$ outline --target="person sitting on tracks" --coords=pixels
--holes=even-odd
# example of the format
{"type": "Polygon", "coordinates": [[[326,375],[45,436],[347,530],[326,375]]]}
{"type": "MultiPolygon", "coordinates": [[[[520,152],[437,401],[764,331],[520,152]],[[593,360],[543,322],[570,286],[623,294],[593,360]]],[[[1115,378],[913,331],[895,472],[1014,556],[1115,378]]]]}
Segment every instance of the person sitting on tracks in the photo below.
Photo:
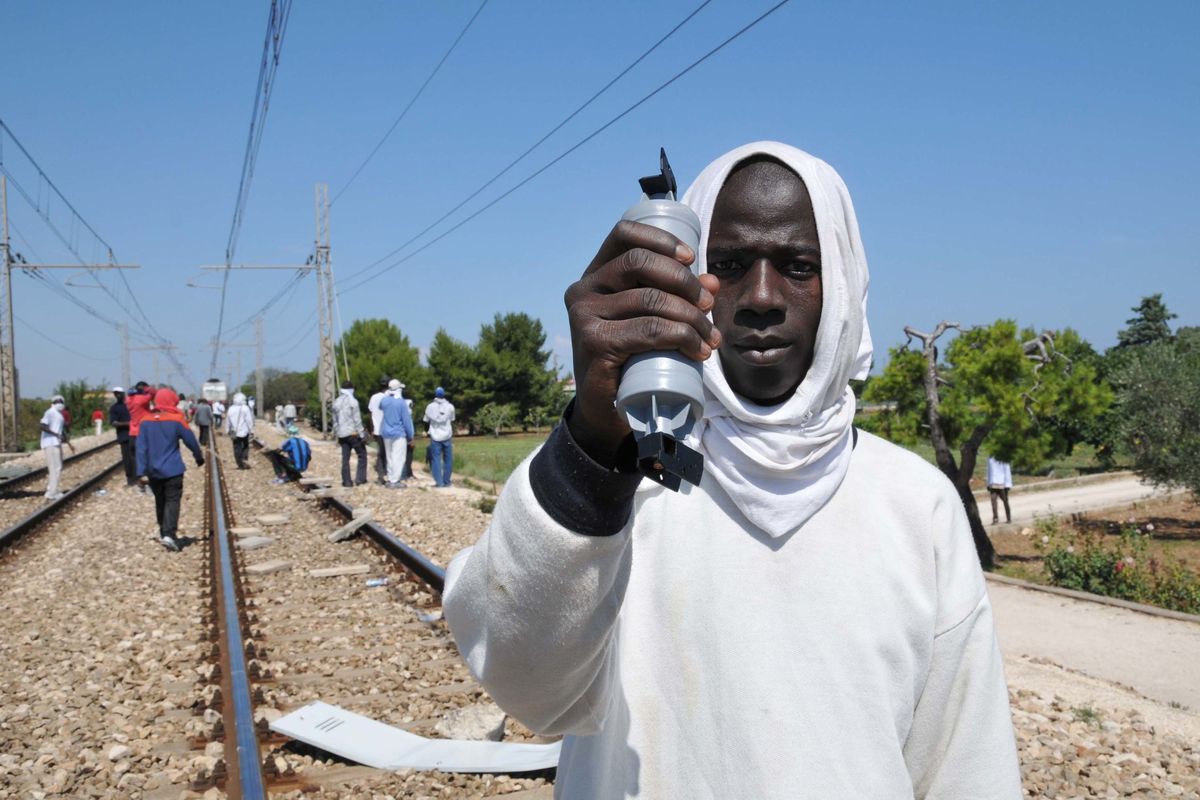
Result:
{"type": "Polygon", "coordinates": [[[181,442],[191,450],[197,466],[203,466],[205,461],[201,448],[177,407],[177,394],[169,388],[161,388],[154,395],[154,411],[142,420],[137,442],[137,473],[142,484],[149,486],[154,495],[160,542],[169,550],[178,552],[181,548],[177,533],[185,469],[179,446],[181,442]]]}
{"type": "Polygon", "coordinates": [[[250,445],[250,439],[253,434],[254,426],[253,415],[247,404],[245,394],[239,392],[234,395],[232,405],[229,409],[226,418],[226,434],[233,439],[233,450],[238,470],[250,469],[247,459],[250,445]]]}
{"type": "Polygon", "coordinates": [[[282,484],[299,478],[306,469],[311,458],[311,449],[309,443],[299,435],[298,426],[290,425],[287,431],[289,436],[273,454],[272,462],[276,477],[271,483],[282,484]]]}
{"type": "Polygon", "coordinates": [[[706,167],[684,198],[702,224],[698,253],[658,228],[624,220],[611,231],[582,277],[566,291],[578,394],[545,444],[512,473],[482,539],[454,559],[447,572],[444,613],[464,658],[496,703],[537,733],[565,733],[554,792],[558,798],[1020,798],[1022,791],[1007,691],[988,597],[964,508],[949,480],[920,457],[853,426],[855,399],[849,380],[866,378],[873,354],[866,315],[868,271],[851,199],[840,177],[828,164],[790,146],[762,141],[733,150],[706,167]],[[673,350],[703,363],[704,415],[687,441],[706,458],[700,484],[675,493],[639,474],[631,428],[613,407],[623,364],[636,353],[673,350]]]}

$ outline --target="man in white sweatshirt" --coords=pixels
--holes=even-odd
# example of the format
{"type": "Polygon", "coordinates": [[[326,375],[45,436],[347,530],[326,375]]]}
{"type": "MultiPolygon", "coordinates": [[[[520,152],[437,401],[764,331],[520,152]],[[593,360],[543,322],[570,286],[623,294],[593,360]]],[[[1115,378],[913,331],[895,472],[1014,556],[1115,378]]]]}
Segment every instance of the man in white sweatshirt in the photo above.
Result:
{"type": "Polygon", "coordinates": [[[866,376],[873,351],[866,321],[867,266],[850,197],[838,174],[824,162],[784,144],[763,141],[735,149],[706,168],[684,197],[703,222],[698,254],[660,230],[630,222],[617,224],[568,296],[578,396],[545,445],[512,473],[482,539],[450,564],[443,607],[462,654],[496,702],[535,731],[565,734],[555,793],[560,798],[1019,798],[1021,788],[1007,695],[990,606],[963,508],[950,482],[922,459],[852,426],[855,402],[848,380],[866,376]],[[637,473],[632,436],[613,406],[622,366],[632,354],[671,349],[704,362],[705,416],[688,440],[706,459],[701,485],[671,492],[637,473]],[[685,267],[698,260],[699,279],[685,267]]]}
{"type": "Polygon", "coordinates": [[[250,469],[248,458],[250,439],[253,434],[254,424],[253,414],[247,403],[246,396],[239,392],[234,395],[232,405],[229,409],[226,418],[226,434],[233,439],[233,451],[238,469],[250,469]]]}

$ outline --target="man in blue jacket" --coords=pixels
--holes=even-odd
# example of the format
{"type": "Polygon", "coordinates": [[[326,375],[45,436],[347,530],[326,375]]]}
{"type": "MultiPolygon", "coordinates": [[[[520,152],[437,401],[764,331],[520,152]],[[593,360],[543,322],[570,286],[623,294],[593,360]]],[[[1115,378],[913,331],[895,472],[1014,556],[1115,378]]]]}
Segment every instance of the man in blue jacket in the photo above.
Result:
{"type": "Polygon", "coordinates": [[[205,462],[203,454],[194,436],[177,407],[178,399],[176,393],[168,388],[161,388],[154,396],[154,409],[141,422],[137,439],[137,474],[142,485],[149,485],[155,497],[156,513],[161,544],[169,550],[178,552],[181,548],[176,535],[177,531],[185,468],[179,449],[180,442],[187,446],[194,456],[197,466],[203,466],[205,462]]]}
{"type": "Polygon", "coordinates": [[[383,415],[381,433],[387,453],[387,488],[406,488],[401,478],[408,441],[414,437],[414,428],[408,406],[403,397],[400,382],[394,379],[389,382],[389,389],[380,405],[383,415]]]}

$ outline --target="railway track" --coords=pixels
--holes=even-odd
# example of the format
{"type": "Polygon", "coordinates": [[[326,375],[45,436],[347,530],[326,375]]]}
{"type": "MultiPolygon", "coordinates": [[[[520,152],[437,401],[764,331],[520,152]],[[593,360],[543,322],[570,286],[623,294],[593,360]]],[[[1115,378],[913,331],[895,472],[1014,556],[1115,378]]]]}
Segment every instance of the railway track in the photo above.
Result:
{"type": "Polygon", "coordinates": [[[54,501],[48,501],[44,496],[44,487],[39,487],[37,482],[46,480],[47,470],[43,467],[0,483],[0,548],[7,547],[65,509],[70,508],[92,488],[121,469],[122,464],[118,450],[115,463],[108,463],[104,457],[116,444],[115,440],[64,459],[60,488],[64,496],[54,501]]]}
{"type": "MultiPolygon", "coordinates": [[[[333,544],[327,535],[353,517],[355,509],[341,498],[304,499],[294,484],[271,486],[263,459],[250,470],[224,470],[220,454],[207,464],[206,528],[209,532],[203,579],[208,588],[203,634],[209,641],[207,678],[193,707],[206,725],[188,745],[204,749],[208,765],[192,776],[191,789],[201,792],[218,785],[231,797],[297,796],[320,788],[323,797],[399,796],[428,797],[488,796],[536,790],[546,785],[546,776],[465,775],[430,772],[393,773],[352,765],[327,753],[269,733],[268,722],[317,699],[420,735],[439,738],[439,725],[450,711],[488,701],[462,662],[439,612],[443,570],[381,526],[368,521],[354,539],[333,544]]],[[[530,739],[532,734],[509,720],[505,738],[530,739]]]]}

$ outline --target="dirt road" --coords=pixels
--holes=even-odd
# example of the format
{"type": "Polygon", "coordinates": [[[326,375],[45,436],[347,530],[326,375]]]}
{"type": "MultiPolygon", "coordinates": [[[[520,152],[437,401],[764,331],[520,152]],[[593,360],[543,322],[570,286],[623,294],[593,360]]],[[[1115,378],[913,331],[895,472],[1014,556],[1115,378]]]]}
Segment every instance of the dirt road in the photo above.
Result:
{"type": "Polygon", "coordinates": [[[995,612],[1000,643],[1006,659],[1049,660],[1069,670],[1133,689],[1136,693],[1164,704],[1179,704],[1200,712],[1200,682],[1196,681],[1196,668],[1200,661],[1200,624],[1157,617],[1133,611],[988,581],[988,590],[995,612]]]}
{"type": "MultiPolygon", "coordinates": [[[[1141,482],[1136,476],[1124,476],[1115,479],[1056,489],[1014,491],[1009,497],[1014,525],[1026,525],[1036,518],[1054,515],[1067,516],[1074,512],[1123,506],[1152,497],[1164,496],[1171,493],[1141,482]]],[[[985,523],[991,519],[990,503],[986,492],[977,495],[981,515],[985,523]]],[[[1003,520],[1003,507],[999,506],[1000,516],[1003,520]]]]}

